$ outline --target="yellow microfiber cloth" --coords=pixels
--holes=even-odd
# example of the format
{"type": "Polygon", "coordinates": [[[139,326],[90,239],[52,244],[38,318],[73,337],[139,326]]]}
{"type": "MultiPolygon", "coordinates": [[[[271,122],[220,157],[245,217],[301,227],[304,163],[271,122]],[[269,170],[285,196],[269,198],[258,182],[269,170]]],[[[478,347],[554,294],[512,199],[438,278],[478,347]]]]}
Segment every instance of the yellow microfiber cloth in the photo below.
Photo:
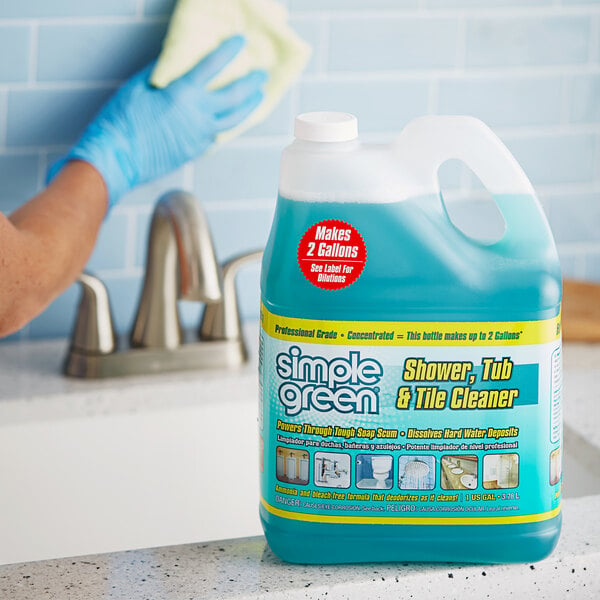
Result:
{"type": "Polygon", "coordinates": [[[151,83],[158,87],[164,87],[191,69],[201,59],[215,49],[225,40],[239,33],[246,38],[246,45],[236,57],[210,84],[210,89],[218,89],[255,69],[265,70],[270,75],[264,89],[264,99],[254,112],[239,126],[218,136],[217,141],[221,142],[234,137],[265,118],[273,109],[286,91],[295,81],[307,63],[311,50],[307,43],[296,34],[287,23],[287,10],[275,0],[178,0],[172,16],[160,56],[151,76],[151,83]]]}

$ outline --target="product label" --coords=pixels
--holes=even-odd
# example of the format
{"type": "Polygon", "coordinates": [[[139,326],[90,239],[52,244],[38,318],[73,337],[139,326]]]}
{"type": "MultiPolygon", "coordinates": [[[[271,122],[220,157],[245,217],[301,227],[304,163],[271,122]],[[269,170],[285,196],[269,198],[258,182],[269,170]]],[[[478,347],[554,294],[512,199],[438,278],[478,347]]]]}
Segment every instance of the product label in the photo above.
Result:
{"type": "Polygon", "coordinates": [[[263,506],[273,514],[290,519],[335,523],[474,524],[535,522],[555,517],[561,508],[561,361],[560,316],[542,321],[489,323],[485,322],[352,322],[297,319],[275,315],[261,308],[260,373],[261,494],[263,506]]]}

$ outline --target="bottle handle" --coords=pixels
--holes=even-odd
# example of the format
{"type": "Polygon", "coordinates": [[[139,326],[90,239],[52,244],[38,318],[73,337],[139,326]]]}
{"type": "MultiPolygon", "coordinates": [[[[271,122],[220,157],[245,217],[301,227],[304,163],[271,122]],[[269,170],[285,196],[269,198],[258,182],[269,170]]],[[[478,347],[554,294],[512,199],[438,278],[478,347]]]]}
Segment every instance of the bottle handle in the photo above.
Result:
{"type": "Polygon", "coordinates": [[[549,227],[532,185],[514,156],[492,130],[479,119],[468,116],[432,116],[417,117],[406,125],[394,145],[394,150],[412,184],[411,195],[440,194],[438,169],[446,160],[459,159],[471,168],[492,195],[506,223],[505,236],[498,242],[520,247],[521,251],[532,247],[535,240],[553,243],[549,227]],[[527,226],[522,225],[527,220],[527,226]]]}

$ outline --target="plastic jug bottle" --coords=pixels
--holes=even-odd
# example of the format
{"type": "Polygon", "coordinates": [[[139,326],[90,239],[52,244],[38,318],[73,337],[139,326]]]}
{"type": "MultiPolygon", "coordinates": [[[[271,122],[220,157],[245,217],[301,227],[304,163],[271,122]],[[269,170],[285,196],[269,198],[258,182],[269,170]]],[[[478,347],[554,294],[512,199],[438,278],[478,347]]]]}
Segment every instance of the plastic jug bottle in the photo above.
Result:
{"type": "Polygon", "coordinates": [[[518,163],[492,131],[476,118],[432,115],[411,121],[392,145],[366,145],[357,140],[357,118],[344,113],[309,113],[296,118],[295,141],[282,152],[279,198],[263,262],[260,352],[261,519],[270,548],[283,560],[305,563],[396,561],[521,562],[547,557],[557,543],[561,520],[560,452],[562,429],[561,400],[560,267],[551,232],[531,185],[518,163]],[[440,194],[437,171],[446,159],[462,159],[478,176],[492,195],[506,223],[503,237],[491,244],[473,240],[451,223],[440,194]],[[277,467],[277,454],[290,449],[307,451],[310,469],[286,475],[277,467]],[[503,476],[505,463],[513,465],[510,477],[503,476]],[[321,466],[332,466],[325,478],[321,466]]]}

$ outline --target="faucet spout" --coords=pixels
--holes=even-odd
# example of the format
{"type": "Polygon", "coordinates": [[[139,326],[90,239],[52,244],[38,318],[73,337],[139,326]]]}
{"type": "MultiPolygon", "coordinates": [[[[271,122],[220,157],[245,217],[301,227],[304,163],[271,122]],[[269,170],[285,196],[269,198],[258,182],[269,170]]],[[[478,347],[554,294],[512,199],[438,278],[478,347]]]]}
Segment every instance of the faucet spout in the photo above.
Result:
{"type": "Polygon", "coordinates": [[[223,295],[221,277],[206,216],[192,195],[177,190],[164,195],[157,204],[153,214],[148,241],[146,271],[143,287],[131,337],[131,344],[135,347],[172,349],[181,345],[183,336],[177,306],[178,299],[201,301],[208,304],[220,301],[223,295]]]}

